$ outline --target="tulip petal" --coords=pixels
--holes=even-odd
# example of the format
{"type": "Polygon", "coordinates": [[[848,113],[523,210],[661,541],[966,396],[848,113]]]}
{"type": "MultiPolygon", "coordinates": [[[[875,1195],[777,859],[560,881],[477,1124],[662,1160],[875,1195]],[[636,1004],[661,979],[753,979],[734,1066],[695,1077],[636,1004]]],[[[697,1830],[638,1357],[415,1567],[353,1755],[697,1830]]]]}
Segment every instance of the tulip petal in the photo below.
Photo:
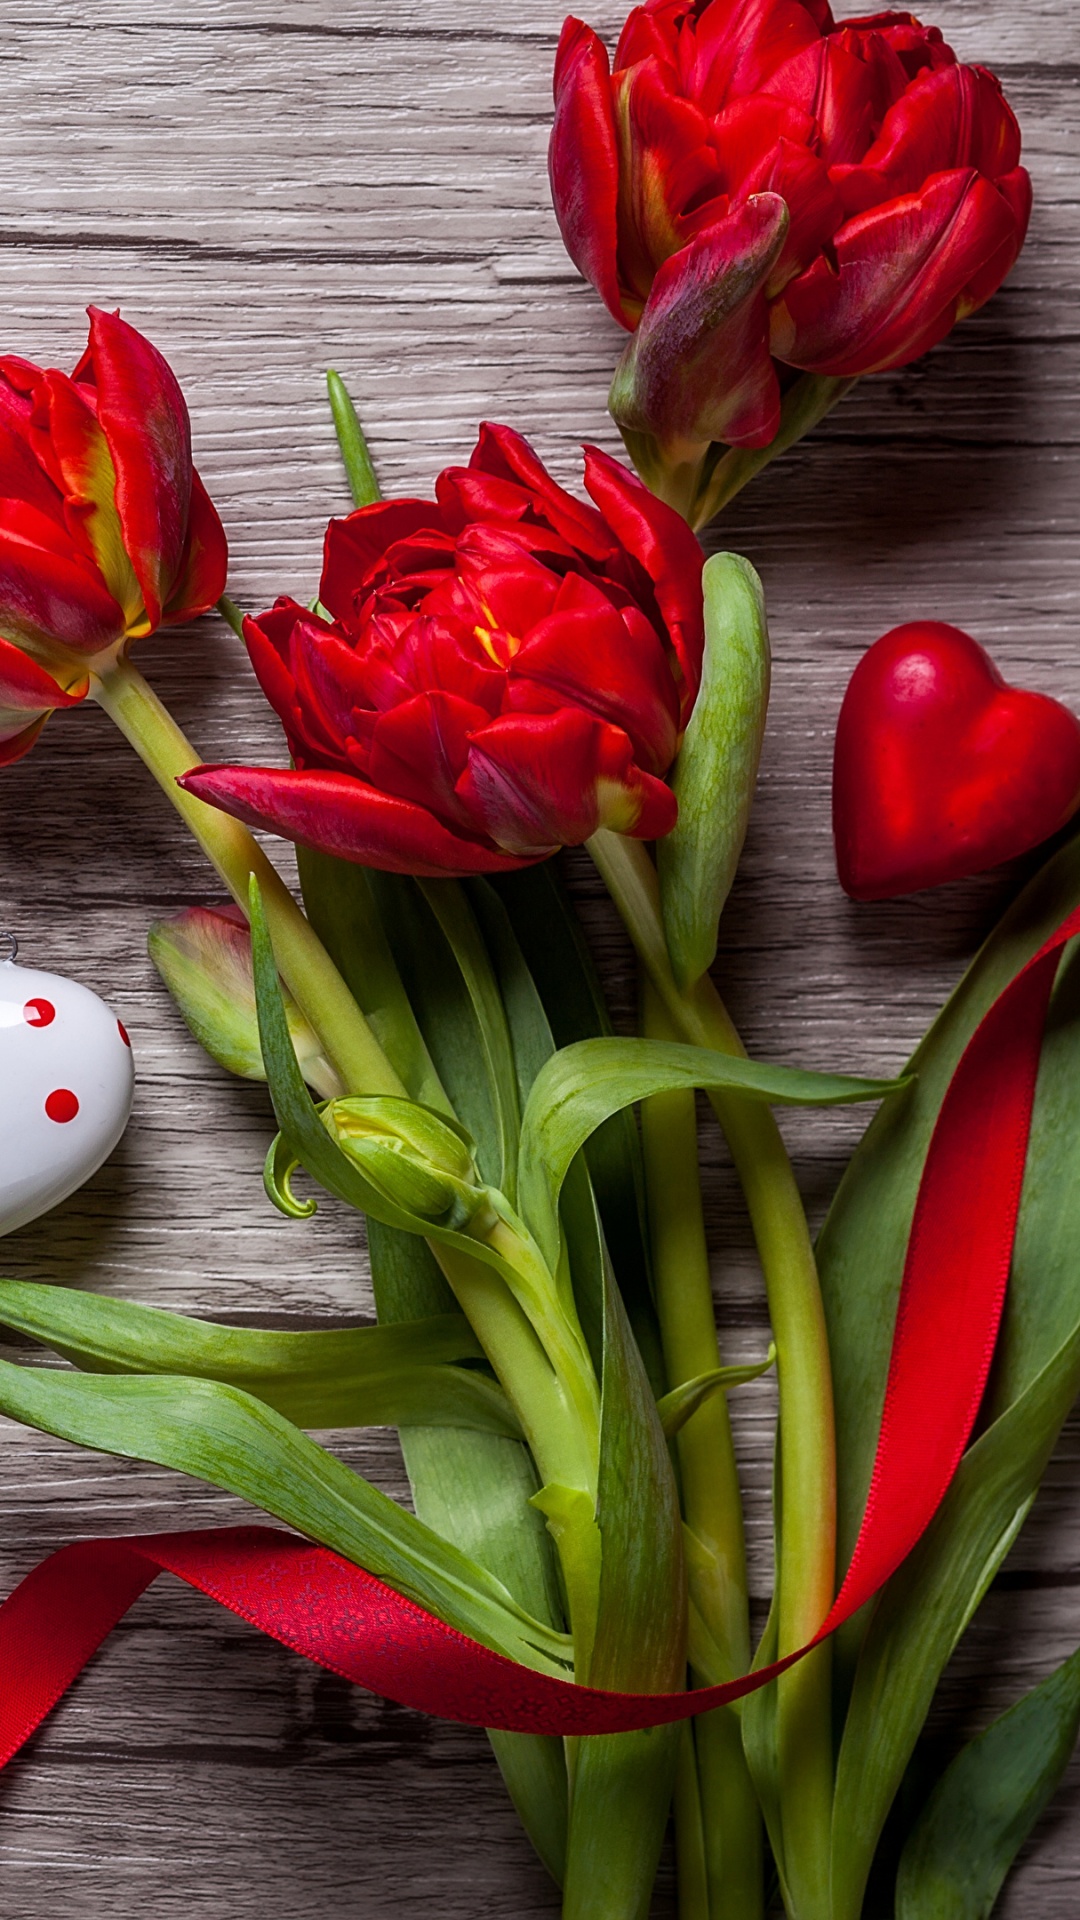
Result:
{"type": "Polygon", "coordinates": [[[63,496],[32,452],[26,439],[26,424],[5,412],[2,402],[3,384],[0,380],[0,486],[5,497],[20,499],[64,528],[63,496]]]}
{"type": "Polygon", "coordinates": [[[6,710],[35,712],[78,705],[85,697],[90,683],[85,675],[64,691],[48,671],[19,648],[0,638],[0,706],[6,710]]]}
{"type": "Polygon", "coordinates": [[[400,500],[377,501],[341,519],[330,520],[325,538],[323,570],[320,585],[320,600],[336,619],[345,621],[355,613],[357,597],[372,570],[384,557],[391,546],[427,530],[440,531],[440,511],[434,503],[408,498],[400,500]]]}
{"type": "Polygon", "coordinates": [[[91,382],[96,391],[98,419],[108,444],[116,474],[115,498],[126,550],[140,587],[149,629],[159,625],[164,604],[170,599],[183,563],[191,493],[191,442],[188,410],[178,382],[162,353],[118,315],[89,307],[90,334],[87,352],[74,377],[91,382]]]}
{"type": "Polygon", "coordinates": [[[683,725],[688,717],[700,680],[704,641],[702,582],[704,555],[699,542],[680,514],[656,497],[631,472],[600,449],[588,446],[585,450],[585,486],[628,552],[639,562],[651,582],[661,619],[669,634],[682,674],[683,725]]]}
{"type": "Polygon", "coordinates": [[[509,701],[517,711],[524,704],[514,696],[534,685],[628,733],[637,757],[649,771],[662,776],[672,764],[677,747],[680,712],[674,676],[661,641],[636,608],[622,616],[601,594],[579,579],[572,597],[536,625],[510,666],[509,701]]]}
{"type": "MultiPolygon", "coordinates": [[[[694,102],[682,98],[676,73],[670,62],[649,58],[612,77],[612,90],[619,141],[618,257],[619,279],[632,298],[635,319],[648,297],[654,273],[663,260],[679,250],[696,231],[726,213],[732,174],[738,179],[738,161],[729,167],[728,141],[715,137],[714,124],[694,102]]],[[[781,101],[765,104],[766,118],[783,117],[788,110],[781,101]]]]}
{"type": "Polygon", "coordinates": [[[995,77],[983,69],[957,65],[922,74],[890,109],[877,139],[863,157],[863,165],[885,181],[890,196],[916,192],[935,174],[971,167],[992,181],[1020,165],[1020,129],[995,77]]]}
{"type": "Polygon", "coordinates": [[[78,384],[63,373],[49,369],[39,377],[29,435],[33,449],[61,491],[68,545],[73,549],[72,558],[82,557],[123,611],[123,626],[128,629],[143,619],[145,599],[128,555],[116,502],[117,476],[110,449],[92,404],[78,384]]]}
{"type": "Polygon", "coordinates": [[[25,714],[10,714],[0,705],[0,768],[14,764],[29,753],[40,735],[49,717],[49,711],[39,713],[29,723],[25,724],[25,714]]]}
{"type": "Polygon", "coordinates": [[[642,838],[656,838],[671,830],[678,813],[672,790],[635,764],[631,742],[623,731],[577,709],[563,708],[552,714],[501,717],[478,733],[471,743],[468,768],[459,782],[459,792],[495,842],[523,859],[541,857],[556,846],[581,844],[601,826],[642,838]]]}
{"type": "Polygon", "coordinates": [[[178,624],[207,611],[219,601],[226,588],[228,552],[226,537],[220,518],[197,472],[192,468],[190,504],[186,539],[180,566],[162,615],[162,625],[178,624]]]}
{"type": "Polygon", "coordinates": [[[772,349],[780,360],[815,373],[847,377],[906,364],[943,339],[958,318],[990,295],[1013,261],[1022,241],[1010,205],[994,186],[970,170],[936,175],[920,193],[904,196],[849,221],[835,237],[836,271],[824,257],[788,286],[772,310],[772,349]]]}
{"type": "MultiPolygon", "coordinates": [[[[575,552],[596,560],[606,560],[613,544],[603,518],[556,483],[524,436],[505,426],[484,421],[480,427],[477,444],[470,458],[468,473],[473,480],[484,475],[510,480],[524,491],[529,518],[534,524],[546,522],[575,552]]],[[[487,519],[482,492],[475,496],[475,519],[487,519]]]]}
{"type": "Polygon", "coordinates": [[[608,54],[594,31],[573,16],[564,23],[557,51],[554,78],[555,112],[549,151],[549,175],[555,212],[568,253],[581,273],[592,283],[615,319],[628,329],[634,325],[639,303],[627,299],[618,283],[616,214],[619,185],[619,166],[608,54]]]}
{"type": "Polygon", "coordinates": [[[73,554],[69,557],[57,550],[56,525],[16,502],[0,502],[0,633],[41,646],[57,640],[77,651],[93,653],[120,638],[125,630],[125,612],[109,594],[99,576],[73,554]]]}
{"type": "Polygon", "coordinates": [[[0,639],[0,767],[12,764],[26,755],[32,748],[53,709],[78,705],[85,697],[90,683],[85,677],[66,691],[59,687],[46,670],[10,643],[0,639]]]}
{"type": "Polygon", "coordinates": [[[468,831],[473,822],[455,787],[468,762],[470,736],[492,723],[486,710],[452,693],[434,690],[420,693],[379,716],[373,728],[368,773],[378,788],[427,808],[448,825],[468,831]]]}
{"type": "Polygon", "coordinates": [[[764,286],[787,237],[788,215],[784,201],[772,193],[752,197],[665,262],[658,271],[640,323],[617,367],[608,405],[621,428],[653,435],[671,461],[697,462],[710,442],[724,440],[734,445],[765,446],[776,435],[781,397],[769,349],[764,286]]]}
{"type": "MultiPolygon", "coordinates": [[[[202,766],[181,777],[178,783],[187,791],[247,823],[336,856],[381,870],[435,878],[510,871],[541,855],[516,856],[454,834],[422,806],[378,791],[355,777],[324,771],[303,772],[240,766],[202,766]]],[[[553,843],[543,853],[556,851],[553,843]]]]}

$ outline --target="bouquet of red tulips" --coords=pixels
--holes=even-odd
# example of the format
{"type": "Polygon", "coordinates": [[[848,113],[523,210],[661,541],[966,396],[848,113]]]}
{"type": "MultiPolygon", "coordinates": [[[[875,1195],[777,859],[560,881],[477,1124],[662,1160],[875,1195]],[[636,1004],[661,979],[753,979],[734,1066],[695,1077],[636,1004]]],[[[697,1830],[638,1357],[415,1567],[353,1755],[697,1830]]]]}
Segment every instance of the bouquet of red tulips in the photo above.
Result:
{"type": "MultiPolygon", "coordinates": [[[[627,333],[610,404],[639,476],[590,447],[581,498],[564,490],[511,427],[485,424],[468,461],[437,476],[431,499],[382,500],[357,416],[336,374],[329,393],[356,510],[330,522],[317,595],[245,617],[226,596],[226,538],[192,464],[186,404],[162,355],[123,319],[91,309],[90,344],[72,375],[0,359],[0,761],[28,753],[51,712],[93,698],[111,714],[216,867],[229,901],[190,907],[150,929],[151,956],[197,1041],[226,1069],[269,1082],[268,1201],[302,1223],[317,1207],[299,1172],[366,1216],[377,1324],[288,1334],[226,1328],[43,1284],[0,1283],[0,1317],[73,1365],[0,1365],[0,1411],[78,1443],[164,1464],[240,1494],[286,1526],[84,1546],[45,1565],[0,1611],[0,1648],[30,1676],[0,1712],[0,1746],[10,1754],[157,1568],[168,1566],[300,1650],[401,1700],[486,1725],[512,1799],[573,1920],[644,1920],[672,1809],[682,1920],[759,1920],[778,1898],[790,1920],[860,1920],[875,1860],[943,1667],[1022,1522],[1080,1379],[1080,1293],[1058,1230],[1077,1130],[1067,942],[1080,925],[1080,853],[1064,843],[993,935],[900,1080],[857,1079],[748,1060],[713,979],[718,926],[743,845],[769,700],[769,646],[761,581],[738,555],[704,556],[693,531],[821,418],[858,376],[910,362],[993,294],[1021,249],[1031,200],[1016,123],[997,82],[906,13],[835,23],[824,0],[651,0],[628,18],[613,63],[591,29],[569,20],[557,54],[551,184],[567,248],[627,333]],[[215,607],[239,630],[285,737],[277,766],[203,765],[131,660],[131,643],[215,607]],[[755,1232],[773,1335],[754,1365],[730,1366],[718,1349],[698,1171],[699,1091],[728,1142],[755,1232]],[[760,1644],[752,1646],[739,1480],[726,1397],[774,1368],[778,1391],[774,1600],[760,1644]],[[883,1102],[840,1187],[815,1252],[773,1106],[883,1102]],[[556,858],[576,846],[591,856],[638,955],[639,1031],[616,1036],[556,858]],[[309,1429],[397,1425],[415,1504],[408,1513],[342,1465],[309,1429]],[[250,833],[255,827],[297,844],[303,908],[250,833]]],[[[974,641],[922,622],[864,661],[838,734],[836,814],[841,877],[862,898],[938,882],[1040,842],[1080,805],[1080,728],[1054,703],[1004,689],[974,641]],[[1006,811],[990,797],[986,762],[1019,734],[1027,757],[1006,811]]],[[[1080,1721],[1080,1671],[1070,1662],[953,1760],[889,1854],[897,1920],[988,1914],[1011,1860],[1065,1765],[1080,1721]]]]}

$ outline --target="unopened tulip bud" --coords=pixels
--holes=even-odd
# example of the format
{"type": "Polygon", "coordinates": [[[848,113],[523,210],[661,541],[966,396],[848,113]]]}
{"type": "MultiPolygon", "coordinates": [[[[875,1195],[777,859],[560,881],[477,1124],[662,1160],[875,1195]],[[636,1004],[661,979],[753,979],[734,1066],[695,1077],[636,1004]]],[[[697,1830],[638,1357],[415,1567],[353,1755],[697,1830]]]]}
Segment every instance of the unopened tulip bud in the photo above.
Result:
{"type": "MultiPolygon", "coordinates": [[[[230,903],[215,907],[194,907],[152,924],[148,938],[149,954],[191,1032],[204,1050],[229,1071],[249,1079],[266,1080],[260,1042],[249,929],[242,911],[230,903]]],[[[343,1091],[341,1080],[326,1059],[317,1035],[286,989],[282,990],[290,1035],[304,1079],[321,1097],[332,1098],[343,1091]]]]}
{"type": "Polygon", "coordinates": [[[438,1221],[457,1208],[471,1214],[481,1199],[478,1176],[468,1142],[447,1122],[427,1108],[404,1098],[351,1096],[334,1100],[323,1110],[323,1121],[335,1142],[369,1182],[394,1204],[424,1220],[438,1221]]]}

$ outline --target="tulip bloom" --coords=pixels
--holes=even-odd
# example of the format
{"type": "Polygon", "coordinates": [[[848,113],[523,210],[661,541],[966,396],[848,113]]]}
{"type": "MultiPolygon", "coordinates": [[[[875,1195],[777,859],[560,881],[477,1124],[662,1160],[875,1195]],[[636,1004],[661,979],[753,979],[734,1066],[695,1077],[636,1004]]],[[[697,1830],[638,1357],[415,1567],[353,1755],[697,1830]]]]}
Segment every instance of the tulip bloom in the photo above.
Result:
{"type": "Polygon", "coordinates": [[[226,542],[215,510],[192,465],[189,416],[178,382],[160,352],[119,316],[91,308],[88,345],[72,376],[11,356],[0,356],[0,455],[4,476],[0,518],[0,765],[28,751],[52,709],[78,703],[89,690],[88,668],[99,666],[127,642],[206,610],[220,598],[225,586],[226,542]]]}
{"type": "Polygon", "coordinates": [[[762,448],[777,434],[783,367],[841,379],[903,365],[925,352],[992,295],[1013,265],[1025,236],[1032,198],[1017,123],[993,74],[958,62],[938,30],[897,11],[835,23],[826,0],[648,0],[628,16],[611,71],[606,50],[593,31],[576,19],[566,21],[557,55],[550,169],[555,208],[569,253],[618,321],[634,334],[613,387],[612,407],[619,424],[684,450],[714,441],[762,448]]]}
{"type": "Polygon", "coordinates": [[[256,672],[286,731],[293,770],[231,766],[195,769],[180,784],[249,823],[374,867],[429,876],[501,871],[537,861],[606,827],[642,838],[658,838],[674,825],[677,803],[665,781],[698,688],[703,644],[702,553],[683,521],[606,454],[587,449],[584,481],[595,506],[587,507],[557,486],[525,441],[505,427],[484,426],[469,465],[439,475],[435,504],[413,499],[375,503],[329,525],[320,595],[330,622],[285,599],[243,629],[256,672]]]}

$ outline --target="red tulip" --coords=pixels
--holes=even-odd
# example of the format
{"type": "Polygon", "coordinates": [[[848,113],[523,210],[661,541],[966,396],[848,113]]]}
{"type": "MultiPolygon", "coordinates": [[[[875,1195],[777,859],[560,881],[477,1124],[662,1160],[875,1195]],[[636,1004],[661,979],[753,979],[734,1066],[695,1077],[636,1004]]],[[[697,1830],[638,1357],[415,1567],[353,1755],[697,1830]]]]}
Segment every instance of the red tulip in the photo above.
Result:
{"type": "Polygon", "coordinates": [[[833,821],[839,879],[851,897],[864,901],[890,898],[978,872],[1029,851],[1064,826],[1080,806],[1080,724],[1070,711],[1048,696],[1008,686],[983,648],[962,630],[937,621],[917,621],[893,629],[869,648],[852,675],[838,719],[834,758],[833,821]]]}
{"type": "Polygon", "coordinates": [[[1018,256],[1030,212],[1030,180],[1019,164],[1020,130],[995,78],[984,69],[960,65],[937,29],[895,12],[836,23],[825,0],[648,0],[628,16],[611,71],[606,50],[592,30],[573,17],[565,23],[557,57],[550,167],[555,208],[569,253],[622,325],[634,333],[612,393],[619,423],[679,448],[718,440],[752,448],[767,445],[777,431],[781,393],[777,364],[840,378],[903,365],[927,350],[996,290],[1018,256]]]}
{"type": "Polygon", "coordinates": [[[226,543],[218,516],[192,465],[188,413],[178,382],[160,352],[117,315],[91,308],[88,346],[72,376],[10,356],[0,356],[0,459],[4,467],[0,508],[0,765],[28,751],[51,709],[77,703],[88,690],[87,669],[124,643],[204,611],[220,598],[225,585],[226,543]]]}
{"type": "Polygon", "coordinates": [[[434,504],[414,499],[376,503],[329,525],[320,595],[330,622],[285,599],[244,628],[255,670],[286,731],[294,770],[230,766],[197,769],[181,781],[188,790],[253,824],[374,867],[431,876],[499,871],[537,861],[605,826],[643,838],[659,837],[674,825],[677,804],[665,780],[697,690],[703,644],[702,551],[682,520],[607,455],[586,449],[585,484],[595,506],[585,506],[556,485],[525,441],[506,427],[484,426],[469,465],[440,474],[434,504]]]}

